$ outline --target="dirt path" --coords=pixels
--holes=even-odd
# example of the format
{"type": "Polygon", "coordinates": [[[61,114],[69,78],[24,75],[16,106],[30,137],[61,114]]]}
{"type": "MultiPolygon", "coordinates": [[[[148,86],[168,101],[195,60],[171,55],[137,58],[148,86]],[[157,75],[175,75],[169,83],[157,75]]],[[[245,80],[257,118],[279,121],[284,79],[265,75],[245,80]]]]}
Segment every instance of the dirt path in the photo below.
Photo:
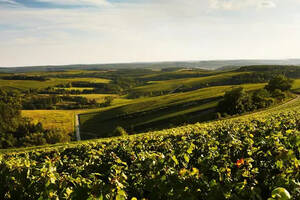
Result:
{"type": "Polygon", "coordinates": [[[79,116],[77,113],[75,116],[75,126],[76,136],[76,140],[79,141],[81,140],[80,133],[80,127],[79,120],[79,116]]]}

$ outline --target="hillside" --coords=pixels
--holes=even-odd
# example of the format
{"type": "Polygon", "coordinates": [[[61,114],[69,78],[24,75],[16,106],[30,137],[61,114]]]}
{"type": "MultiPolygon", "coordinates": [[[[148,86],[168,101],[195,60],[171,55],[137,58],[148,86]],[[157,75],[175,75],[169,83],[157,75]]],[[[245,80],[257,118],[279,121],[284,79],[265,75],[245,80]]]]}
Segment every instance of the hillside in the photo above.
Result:
{"type": "Polygon", "coordinates": [[[166,68],[197,68],[208,69],[212,70],[220,68],[222,70],[235,69],[241,66],[252,65],[300,65],[300,59],[288,59],[286,60],[218,60],[196,61],[189,61],[167,62],[131,63],[102,64],[82,64],[68,65],[46,66],[35,66],[13,67],[6,67],[2,66],[0,69],[0,72],[9,73],[39,72],[52,72],[74,70],[94,70],[105,69],[103,70],[112,69],[126,69],[130,68],[134,69],[143,68],[159,69],[166,68]]]}
{"type": "Polygon", "coordinates": [[[278,187],[284,187],[290,192],[294,200],[299,199],[300,195],[297,183],[300,177],[298,172],[299,162],[299,138],[300,103],[299,98],[289,103],[266,111],[219,121],[183,126],[176,128],[130,136],[108,139],[93,140],[77,143],[56,145],[52,147],[42,147],[12,151],[0,155],[0,184],[5,186],[0,192],[2,198],[8,195],[13,199],[26,198],[49,198],[96,199],[130,199],[134,197],[150,199],[180,199],[184,198],[199,199],[249,199],[253,197],[265,199],[271,196],[271,191],[278,187]]]}
{"type": "MultiPolygon", "coordinates": [[[[81,134],[83,138],[92,136],[93,137],[105,137],[118,126],[121,126],[130,131],[139,132],[149,129],[157,129],[169,127],[171,124],[176,125],[184,123],[201,121],[213,119],[214,109],[224,93],[232,88],[234,86],[217,86],[215,87],[210,87],[188,92],[171,94],[155,97],[151,97],[134,100],[133,102],[126,105],[111,108],[104,111],[93,113],[89,113],[80,115],[81,134]]],[[[249,91],[263,88],[265,84],[246,84],[241,86],[245,88],[249,91]]]]}

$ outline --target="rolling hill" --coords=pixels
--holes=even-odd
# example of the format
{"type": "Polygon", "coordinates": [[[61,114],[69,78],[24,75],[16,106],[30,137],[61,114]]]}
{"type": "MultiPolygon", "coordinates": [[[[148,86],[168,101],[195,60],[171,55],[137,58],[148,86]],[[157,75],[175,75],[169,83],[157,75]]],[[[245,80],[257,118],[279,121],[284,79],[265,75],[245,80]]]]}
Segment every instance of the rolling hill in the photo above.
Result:
{"type": "Polygon", "coordinates": [[[252,59],[254,60],[218,60],[196,61],[189,61],[167,62],[160,62],[138,63],[127,63],[105,64],[81,64],[69,65],[47,66],[36,66],[14,67],[4,67],[4,66],[0,68],[0,72],[11,73],[33,72],[38,71],[46,71],[50,72],[53,71],[80,70],[88,70],[111,69],[117,69],[140,68],[149,68],[153,69],[172,68],[197,68],[208,69],[212,70],[220,68],[222,70],[235,69],[241,66],[254,65],[300,65],[300,59],[275,60],[258,60],[252,59]]]}

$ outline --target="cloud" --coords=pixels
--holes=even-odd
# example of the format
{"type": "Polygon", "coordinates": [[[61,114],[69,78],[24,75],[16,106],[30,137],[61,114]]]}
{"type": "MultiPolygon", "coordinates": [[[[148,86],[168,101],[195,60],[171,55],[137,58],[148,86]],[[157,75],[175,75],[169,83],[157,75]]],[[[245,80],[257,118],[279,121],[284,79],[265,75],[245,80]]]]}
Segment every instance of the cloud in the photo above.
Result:
{"type": "Polygon", "coordinates": [[[38,0],[45,3],[53,2],[57,5],[67,5],[82,4],[94,6],[75,7],[71,9],[42,9],[34,7],[0,8],[0,66],[82,63],[92,63],[134,61],[183,60],[202,59],[261,58],[283,56],[299,57],[300,47],[300,27],[299,23],[300,17],[298,0],[289,0],[285,3],[278,0],[271,1],[278,5],[276,9],[264,10],[271,7],[267,0],[181,0],[128,0],[124,1],[68,0],[38,0]]]}
{"type": "Polygon", "coordinates": [[[11,0],[0,0],[0,3],[4,3],[13,4],[17,4],[15,1],[11,0]]]}
{"type": "Polygon", "coordinates": [[[3,7],[16,7],[35,8],[54,9],[52,8],[65,9],[85,8],[89,7],[90,8],[101,8],[106,7],[112,5],[109,1],[110,0],[0,0],[0,8],[3,7]]]}
{"type": "Polygon", "coordinates": [[[254,8],[272,8],[276,7],[276,4],[271,0],[209,0],[210,2],[210,7],[214,9],[231,10],[238,10],[251,7],[254,8]]]}
{"type": "Polygon", "coordinates": [[[8,6],[13,5],[21,5],[13,0],[0,0],[0,5],[3,4],[1,5],[5,4],[3,5],[10,5],[8,6]]]}
{"type": "Polygon", "coordinates": [[[275,2],[269,0],[265,0],[265,1],[260,2],[259,7],[262,8],[276,8],[277,6],[275,2]]]}
{"type": "Polygon", "coordinates": [[[106,0],[37,0],[35,1],[42,2],[50,3],[54,4],[71,5],[110,5],[110,3],[106,0]]]}

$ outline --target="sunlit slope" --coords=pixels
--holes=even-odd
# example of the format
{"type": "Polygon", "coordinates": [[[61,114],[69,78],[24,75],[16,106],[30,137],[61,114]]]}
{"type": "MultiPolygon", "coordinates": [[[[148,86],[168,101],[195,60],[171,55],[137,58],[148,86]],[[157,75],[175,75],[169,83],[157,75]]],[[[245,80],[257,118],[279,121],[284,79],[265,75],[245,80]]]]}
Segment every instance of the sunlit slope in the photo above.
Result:
{"type": "MultiPolygon", "coordinates": [[[[122,126],[130,132],[139,132],[151,129],[166,128],[173,124],[179,124],[185,122],[190,122],[208,120],[211,118],[212,111],[226,91],[235,86],[217,86],[215,87],[210,87],[188,92],[171,94],[155,97],[141,99],[137,99],[126,105],[109,109],[103,112],[89,113],[80,116],[81,131],[84,139],[84,134],[96,134],[97,137],[105,137],[118,126],[122,126]]],[[[255,90],[264,87],[265,84],[246,84],[241,86],[248,90],[255,90]]]]}
{"type": "Polygon", "coordinates": [[[67,134],[74,133],[74,122],[76,111],[70,110],[23,110],[21,113],[23,117],[30,118],[31,122],[36,123],[41,122],[44,128],[49,129],[58,129],[62,131],[63,133],[67,134]]]}

